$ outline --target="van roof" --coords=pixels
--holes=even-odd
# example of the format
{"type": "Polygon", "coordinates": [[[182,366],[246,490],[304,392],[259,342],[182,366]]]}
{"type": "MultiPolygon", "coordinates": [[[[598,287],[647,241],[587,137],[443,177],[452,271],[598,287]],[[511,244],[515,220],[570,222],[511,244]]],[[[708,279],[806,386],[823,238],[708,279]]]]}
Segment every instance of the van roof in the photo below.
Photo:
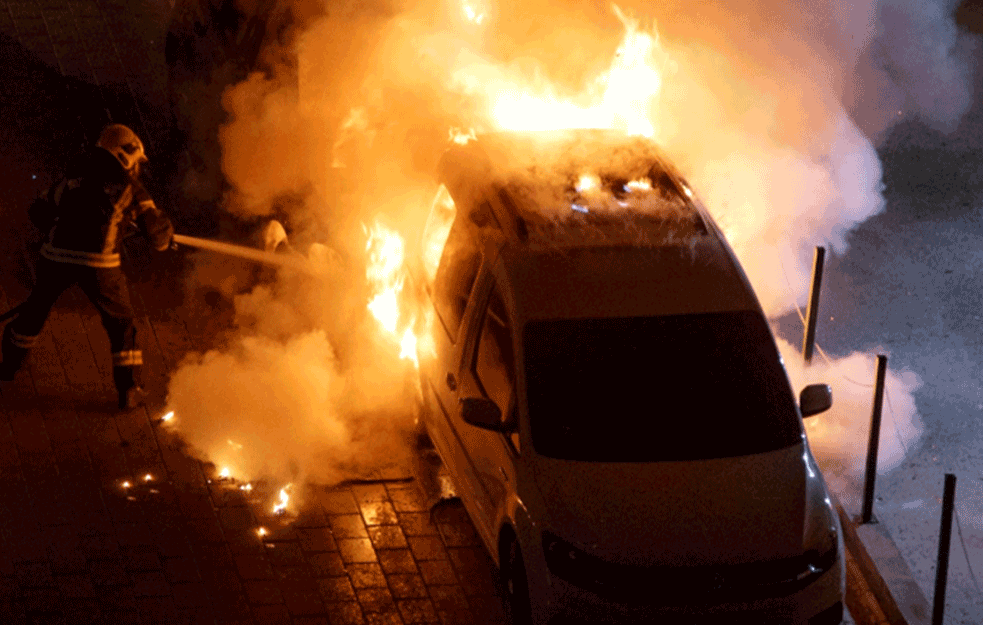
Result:
{"type": "Polygon", "coordinates": [[[518,313],[527,319],[629,316],[756,309],[761,310],[746,278],[708,213],[693,200],[692,192],[652,141],[611,131],[577,130],[550,132],[494,133],[448,150],[441,163],[441,178],[455,196],[468,198],[473,211],[471,220],[478,230],[499,241],[500,278],[511,284],[518,313]]]}
{"type": "Polygon", "coordinates": [[[689,189],[669,166],[656,145],[649,140],[604,130],[568,130],[543,132],[492,133],[447,151],[441,164],[442,178],[452,186],[485,187],[485,195],[496,195],[501,204],[499,211],[508,233],[531,247],[556,248],[621,245],[661,246],[708,235],[706,221],[692,200],[689,189]]]}

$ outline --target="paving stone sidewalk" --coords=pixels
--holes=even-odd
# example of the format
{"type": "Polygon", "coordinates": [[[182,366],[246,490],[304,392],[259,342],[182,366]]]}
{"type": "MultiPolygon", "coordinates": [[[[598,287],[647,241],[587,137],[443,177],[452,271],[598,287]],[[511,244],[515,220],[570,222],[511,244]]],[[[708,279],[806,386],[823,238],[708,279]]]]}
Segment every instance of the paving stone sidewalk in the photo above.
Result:
{"type": "MultiPolygon", "coordinates": [[[[130,269],[150,399],[149,407],[121,413],[115,409],[108,342],[96,312],[79,291],[71,290],[60,300],[42,334],[41,343],[15,381],[0,385],[0,624],[9,623],[387,623],[500,623],[504,620],[493,567],[460,503],[450,501],[428,508],[425,494],[413,478],[329,486],[305,485],[299,513],[282,516],[272,514],[273,487],[260,484],[247,492],[189,454],[179,434],[161,421],[168,375],[187,352],[207,350],[228,325],[227,311],[188,298],[179,284],[185,261],[180,255],[152,259],[138,247],[131,249],[130,269]]],[[[0,235],[0,312],[19,302],[30,290],[35,237],[24,212],[31,197],[51,181],[71,154],[66,146],[79,148],[108,120],[132,125],[147,141],[149,152],[162,154],[170,133],[162,45],[171,6],[168,1],[41,0],[0,4],[0,198],[0,213],[7,226],[0,235]]]]}

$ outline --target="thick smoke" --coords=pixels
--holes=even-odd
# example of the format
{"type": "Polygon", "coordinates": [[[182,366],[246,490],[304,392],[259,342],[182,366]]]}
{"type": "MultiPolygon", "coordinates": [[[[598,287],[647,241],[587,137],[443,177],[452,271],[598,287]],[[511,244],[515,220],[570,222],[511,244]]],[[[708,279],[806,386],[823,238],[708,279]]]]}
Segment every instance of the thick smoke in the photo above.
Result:
{"type": "MultiPolygon", "coordinates": [[[[330,278],[282,280],[236,298],[242,334],[230,347],[188,362],[174,374],[170,393],[190,441],[211,457],[229,456],[229,439],[242,446],[237,462],[243,472],[312,473],[338,479],[391,453],[392,424],[411,409],[412,372],[366,314],[364,227],[379,216],[405,235],[412,255],[432,192],[432,171],[451,129],[495,130],[491,107],[501,93],[544,95],[589,104],[597,95],[595,80],[610,68],[629,19],[659,32],[657,59],[662,84],[655,98],[645,102],[658,141],[664,145],[725,230],[769,314],[780,315],[805,299],[814,245],[843,250],[847,231],[883,208],[881,165],[875,147],[896,121],[914,116],[942,130],[953,130],[970,103],[971,39],[953,25],[953,2],[833,2],[623,3],[620,10],[595,2],[444,1],[327,3],[293,0],[296,29],[264,56],[270,68],[227,90],[222,101],[230,117],[221,130],[223,172],[233,188],[224,205],[234,216],[282,216],[302,253],[312,243],[328,246],[339,261],[330,278]]],[[[870,401],[837,386],[837,412],[825,417],[813,442],[854,472],[870,401]]],[[[900,440],[912,445],[921,431],[911,394],[918,381],[892,374],[889,389],[900,440]]],[[[872,381],[871,358],[854,354],[832,368],[872,381]]],[[[833,372],[816,365],[806,373],[790,367],[797,386],[833,372]]],[[[900,460],[886,430],[883,469],[900,460]]],[[[798,362],[786,345],[786,363],[798,362]]]]}
{"type": "Polygon", "coordinates": [[[412,364],[397,359],[398,350],[379,333],[375,320],[364,314],[367,295],[363,284],[348,282],[354,273],[338,257],[315,243],[308,254],[316,272],[311,276],[282,270],[274,284],[262,283],[234,296],[237,332],[226,347],[187,357],[171,378],[168,406],[177,414],[176,426],[217,468],[228,468],[233,477],[246,480],[263,478],[295,483],[305,480],[331,483],[354,477],[377,478],[381,469],[396,470],[408,453],[407,438],[413,414],[412,364]]]}
{"type": "MultiPolygon", "coordinates": [[[[827,474],[852,486],[859,484],[864,474],[876,373],[876,359],[873,355],[857,352],[835,360],[828,360],[821,354],[814,355],[812,365],[805,365],[800,352],[785,340],[779,340],[778,344],[794,389],[800,390],[809,384],[824,383],[832,386],[834,401],[830,411],[804,420],[813,450],[827,474]]],[[[923,430],[923,425],[917,411],[912,393],[921,386],[921,380],[911,371],[895,371],[888,368],[885,379],[885,399],[882,409],[882,422],[878,442],[878,472],[885,473],[899,466],[908,452],[917,442],[923,430]]]]}

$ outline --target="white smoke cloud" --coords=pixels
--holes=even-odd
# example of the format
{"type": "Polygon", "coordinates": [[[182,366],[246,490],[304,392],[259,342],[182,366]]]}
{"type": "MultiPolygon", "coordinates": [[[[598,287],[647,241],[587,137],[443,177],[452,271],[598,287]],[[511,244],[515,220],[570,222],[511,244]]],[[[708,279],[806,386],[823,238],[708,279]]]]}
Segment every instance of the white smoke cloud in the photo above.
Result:
{"type": "MultiPolygon", "coordinates": [[[[202,455],[220,468],[227,467],[235,478],[246,480],[263,478],[295,483],[306,480],[331,483],[354,477],[375,477],[378,469],[396,466],[406,458],[408,434],[412,424],[412,389],[403,387],[413,369],[408,363],[398,363],[390,345],[368,339],[353,345],[342,337],[332,340],[324,328],[333,325],[327,318],[312,319],[283,293],[276,294],[267,286],[259,286],[235,299],[240,333],[227,347],[189,356],[171,376],[168,404],[177,416],[176,426],[202,455]]],[[[306,303],[327,293],[319,279],[293,292],[298,301],[306,303]]],[[[364,319],[349,328],[353,332],[375,337],[364,319]]]]}
{"type": "MultiPolygon", "coordinates": [[[[863,478],[870,432],[876,374],[876,357],[872,354],[855,352],[845,357],[828,360],[820,353],[815,354],[810,365],[806,365],[800,352],[787,341],[779,339],[778,344],[793,387],[797,392],[809,384],[824,383],[831,385],[833,393],[833,406],[829,411],[806,419],[805,423],[810,442],[817,458],[821,458],[828,476],[857,483],[863,478]]],[[[877,469],[879,473],[886,473],[900,465],[908,452],[918,443],[924,428],[916,407],[914,394],[923,383],[916,374],[907,370],[895,371],[889,365],[885,379],[885,392],[878,443],[877,469]]]]}
{"type": "Polygon", "coordinates": [[[901,1],[897,0],[882,0],[868,5],[839,11],[836,16],[843,55],[855,62],[854,73],[846,95],[851,112],[868,134],[880,137],[901,119],[916,118],[941,131],[952,132],[972,104],[972,82],[975,65],[974,51],[978,45],[978,38],[959,29],[953,18],[960,0],[901,1]],[[853,21],[859,12],[866,12],[870,18],[853,21]]]}
{"type": "Polygon", "coordinates": [[[767,313],[777,316],[804,302],[809,284],[814,245],[823,245],[836,252],[845,250],[847,233],[854,227],[883,208],[880,162],[872,144],[863,136],[845,113],[841,110],[829,129],[830,141],[814,147],[818,150],[814,155],[788,146],[772,145],[742,128],[719,132],[717,146],[734,147],[717,156],[711,155],[692,166],[692,180],[737,253],[767,313]]]}

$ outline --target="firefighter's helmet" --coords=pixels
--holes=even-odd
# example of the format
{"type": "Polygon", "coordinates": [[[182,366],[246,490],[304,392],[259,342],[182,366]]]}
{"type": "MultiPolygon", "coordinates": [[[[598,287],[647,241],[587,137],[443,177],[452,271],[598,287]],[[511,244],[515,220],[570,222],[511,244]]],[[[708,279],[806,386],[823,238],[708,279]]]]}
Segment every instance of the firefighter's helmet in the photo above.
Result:
{"type": "Polygon", "coordinates": [[[138,136],[127,126],[120,124],[109,124],[102,131],[96,145],[107,150],[115,156],[127,171],[133,171],[138,164],[147,161],[147,159],[142,142],[138,136]]]}

